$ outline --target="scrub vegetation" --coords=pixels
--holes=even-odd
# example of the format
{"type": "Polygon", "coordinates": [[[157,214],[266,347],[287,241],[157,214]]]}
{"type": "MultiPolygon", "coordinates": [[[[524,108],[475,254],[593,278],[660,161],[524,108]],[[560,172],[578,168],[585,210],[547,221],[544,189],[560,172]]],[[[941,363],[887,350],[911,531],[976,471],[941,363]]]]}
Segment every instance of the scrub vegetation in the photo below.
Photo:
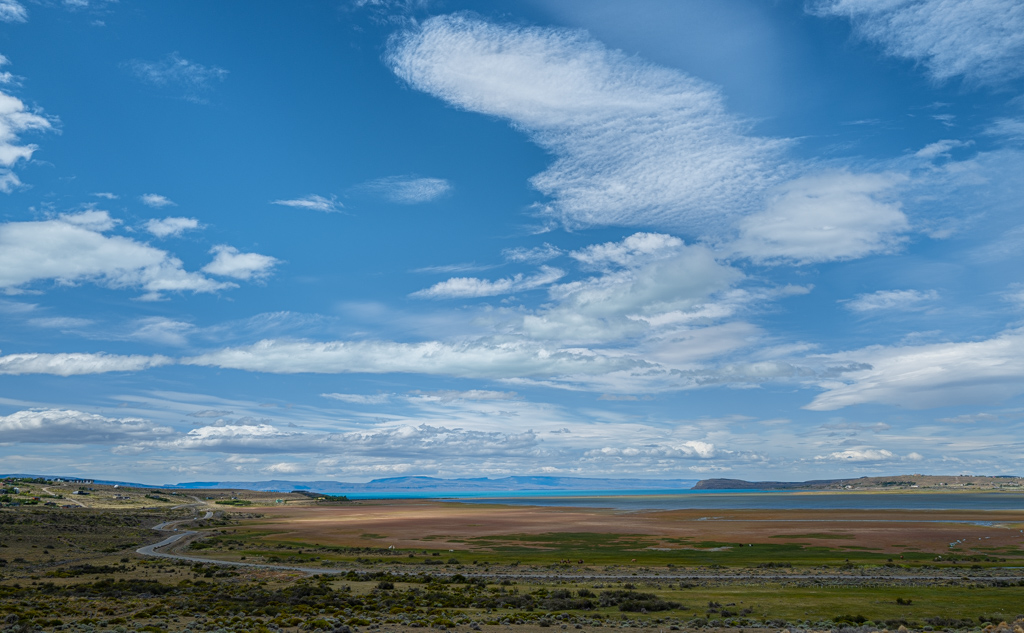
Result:
{"type": "Polygon", "coordinates": [[[406,518],[460,514],[461,506],[428,502],[414,504],[358,502],[322,506],[312,497],[284,512],[278,497],[243,496],[239,491],[153,495],[188,503],[173,504],[148,498],[149,506],[101,508],[106,491],[95,485],[88,499],[98,507],[21,505],[0,508],[0,629],[7,631],[296,631],[401,631],[423,628],[496,631],[510,630],[639,628],[653,631],[738,629],[840,631],[954,630],[1024,632],[1024,555],[1019,522],[956,527],[966,534],[961,544],[914,540],[877,547],[850,545],[865,540],[857,525],[834,521],[814,529],[777,521],[752,544],[713,538],[729,532],[710,522],[693,520],[706,537],[626,531],[642,523],[631,513],[600,515],[623,531],[573,531],[565,515],[547,511],[548,525],[531,523],[531,530],[469,535],[422,533],[412,547],[404,523],[381,523],[398,508],[406,518]],[[192,559],[143,557],[135,549],[166,538],[175,527],[189,534],[158,553],[192,559]],[[335,536],[315,539],[301,527],[326,511],[339,527],[335,536]],[[245,500],[250,504],[219,504],[224,500],[245,500]]]}

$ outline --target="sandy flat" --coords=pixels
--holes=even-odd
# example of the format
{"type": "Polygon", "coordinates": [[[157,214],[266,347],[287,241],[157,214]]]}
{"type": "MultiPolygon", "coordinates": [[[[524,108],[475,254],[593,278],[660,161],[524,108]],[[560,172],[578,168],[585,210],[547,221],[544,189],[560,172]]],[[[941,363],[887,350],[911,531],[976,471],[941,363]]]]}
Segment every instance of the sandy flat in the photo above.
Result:
{"type": "Polygon", "coordinates": [[[350,506],[260,508],[261,518],[244,521],[247,529],[274,531],[274,539],[333,545],[467,550],[477,546],[463,541],[479,537],[501,537],[555,533],[640,534],[651,538],[651,545],[672,548],[686,546],[676,542],[659,543],[658,538],[737,543],[778,543],[797,542],[833,547],[865,547],[893,553],[911,546],[926,551],[944,552],[951,541],[962,540],[983,541],[985,547],[1020,546],[1024,541],[1024,511],[788,510],[682,510],[629,512],[595,508],[571,508],[464,504],[447,502],[398,500],[354,504],[350,506]],[[995,525],[977,525],[975,521],[991,522],[995,525]]]}

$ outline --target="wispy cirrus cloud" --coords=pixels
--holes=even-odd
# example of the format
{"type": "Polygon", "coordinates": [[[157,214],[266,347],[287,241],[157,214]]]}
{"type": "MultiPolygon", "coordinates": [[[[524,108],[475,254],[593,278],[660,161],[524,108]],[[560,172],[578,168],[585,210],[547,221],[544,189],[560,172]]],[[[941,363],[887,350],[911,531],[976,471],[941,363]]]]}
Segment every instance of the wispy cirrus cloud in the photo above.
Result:
{"type": "Polygon", "coordinates": [[[42,328],[64,330],[84,328],[94,324],[94,320],[77,317],[42,317],[30,319],[26,322],[32,326],[42,328]]]}
{"type": "Polygon", "coordinates": [[[215,66],[208,66],[185,59],[176,51],[157,61],[151,61],[135,59],[125,62],[122,66],[139,79],[153,86],[173,89],[180,92],[185,99],[197,103],[206,103],[206,99],[202,96],[210,91],[216,83],[222,82],[228,76],[228,70],[215,66]]]}
{"type": "Polygon", "coordinates": [[[521,247],[517,247],[503,250],[502,254],[507,261],[517,263],[529,263],[533,264],[546,262],[562,255],[563,251],[557,247],[545,242],[543,245],[531,248],[521,247]]]}
{"type": "Polygon", "coordinates": [[[428,288],[415,292],[409,296],[420,298],[440,299],[449,298],[470,298],[501,295],[536,289],[552,284],[564,276],[564,271],[543,265],[539,272],[530,276],[526,276],[520,273],[511,277],[495,280],[488,280],[472,277],[455,277],[436,284],[428,288]]]}
{"type": "Polygon", "coordinates": [[[1001,117],[994,120],[985,131],[986,134],[1016,141],[1024,141],[1024,118],[1001,117]]]}
{"type": "Polygon", "coordinates": [[[373,180],[362,184],[357,188],[382,197],[391,202],[402,204],[415,204],[429,202],[451,192],[453,188],[450,182],[444,179],[409,176],[393,176],[373,180]]]}
{"type": "Polygon", "coordinates": [[[271,204],[318,211],[325,212],[339,212],[343,206],[334,196],[326,197],[315,194],[310,194],[294,199],[281,199],[271,201],[271,204]]]}
{"type": "Polygon", "coordinates": [[[197,411],[188,414],[189,417],[200,418],[215,418],[222,417],[233,414],[233,411],[229,410],[205,409],[197,411]]]}
{"type": "Polygon", "coordinates": [[[417,391],[410,394],[418,400],[445,403],[468,401],[474,402],[489,401],[509,401],[518,399],[519,395],[513,391],[502,391],[473,389],[474,390],[460,390],[417,391]]]}
{"type": "Polygon", "coordinates": [[[556,156],[555,163],[532,179],[533,186],[552,199],[546,212],[570,226],[602,224],[645,225],[688,229],[721,224],[723,218],[755,209],[758,193],[779,179],[780,154],[789,141],[751,136],[746,123],[726,111],[721,93],[712,85],[678,71],[649,64],[607,48],[580,31],[492,24],[466,15],[433,17],[391,38],[386,59],[395,73],[410,85],[461,108],[506,119],[556,156]]]}
{"type": "Polygon", "coordinates": [[[1007,82],[1024,75],[1024,36],[1024,6],[1016,0],[976,0],[965,2],[952,2],[944,0],[819,0],[808,5],[810,12],[820,16],[836,16],[849,18],[860,35],[883,46],[888,54],[922,63],[935,80],[941,81],[960,76],[977,83],[994,84],[1007,82]]]}
{"type": "Polygon", "coordinates": [[[786,156],[789,140],[753,136],[746,123],[726,109],[719,88],[673,69],[649,64],[607,48],[580,31],[500,25],[461,14],[432,18],[391,38],[387,59],[394,72],[412,86],[466,110],[503,117],[556,157],[550,168],[530,180],[550,201],[540,209],[570,227],[598,225],[653,226],[726,243],[735,253],[763,264],[808,263],[853,259],[897,249],[912,226],[900,206],[898,186],[907,180],[906,174],[827,171],[813,161],[793,161],[786,156]]]}
{"type": "Polygon", "coordinates": [[[393,394],[375,394],[371,395],[338,393],[324,393],[320,396],[327,398],[353,404],[357,404],[376,405],[388,403],[392,400],[393,394]]]}
{"type": "Polygon", "coordinates": [[[24,5],[16,0],[0,0],[0,21],[9,23],[16,22],[25,23],[28,18],[28,13],[24,5]]]}
{"type": "Polygon", "coordinates": [[[886,310],[916,310],[925,309],[929,303],[936,301],[939,297],[939,293],[934,290],[923,291],[913,290],[882,290],[871,293],[857,295],[854,299],[842,302],[847,309],[857,312],[870,312],[886,310]]]}
{"type": "Polygon", "coordinates": [[[1009,330],[994,337],[981,341],[951,342],[912,346],[875,346],[825,356],[829,361],[859,363],[860,367],[822,385],[825,390],[804,408],[819,411],[828,411],[859,404],[886,404],[911,408],[925,408],[961,404],[989,404],[1024,393],[1024,330],[1009,330]]]}
{"type": "Polygon", "coordinates": [[[338,341],[320,342],[265,340],[253,345],[222,349],[181,360],[183,364],[275,373],[414,373],[493,378],[604,373],[637,365],[635,360],[585,350],[551,348],[527,342],[494,342],[490,341],[402,343],[390,341],[338,341]]]}
{"type": "Polygon", "coordinates": [[[175,361],[164,356],[124,355],[116,355],[100,353],[21,353],[17,354],[0,355],[0,374],[14,375],[43,374],[66,376],[97,374],[101,373],[138,371],[170,364],[175,361]]]}
{"type": "Polygon", "coordinates": [[[191,323],[159,316],[141,318],[133,322],[131,332],[127,335],[130,339],[174,346],[185,346],[188,341],[188,335],[195,331],[196,327],[191,323]]]}

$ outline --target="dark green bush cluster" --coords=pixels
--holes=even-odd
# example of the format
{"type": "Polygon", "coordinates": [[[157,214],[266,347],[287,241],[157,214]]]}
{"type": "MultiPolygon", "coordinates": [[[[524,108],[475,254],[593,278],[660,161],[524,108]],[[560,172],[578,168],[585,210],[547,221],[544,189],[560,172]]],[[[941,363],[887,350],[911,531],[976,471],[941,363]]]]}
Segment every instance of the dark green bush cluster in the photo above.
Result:
{"type": "Polygon", "coordinates": [[[617,606],[620,611],[628,612],[655,611],[663,611],[681,608],[681,603],[664,600],[651,593],[643,593],[631,590],[613,590],[601,592],[600,597],[600,606],[617,606]]]}

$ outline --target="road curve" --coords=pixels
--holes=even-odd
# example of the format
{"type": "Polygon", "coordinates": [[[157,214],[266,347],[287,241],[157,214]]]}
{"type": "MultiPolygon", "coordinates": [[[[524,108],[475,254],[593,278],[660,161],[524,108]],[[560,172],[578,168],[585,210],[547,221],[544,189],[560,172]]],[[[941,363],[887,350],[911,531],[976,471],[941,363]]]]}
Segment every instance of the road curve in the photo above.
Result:
{"type": "Polygon", "coordinates": [[[349,570],[326,569],[252,563],[237,561],[228,561],[176,554],[158,551],[161,548],[171,545],[184,538],[201,533],[197,531],[184,531],[172,535],[157,543],[139,548],[135,551],[141,555],[169,559],[224,566],[254,568],[275,570],[298,571],[313,574],[347,574],[349,570]]]}
{"type": "MultiPolygon", "coordinates": [[[[674,574],[649,574],[618,576],[576,573],[548,574],[519,573],[511,574],[489,573],[482,574],[470,572],[459,574],[467,578],[495,579],[512,577],[526,579],[571,580],[577,581],[632,582],[639,580],[679,581],[694,580],[747,580],[774,581],[798,580],[833,581],[855,578],[862,581],[881,580],[918,580],[935,581],[961,578],[962,571],[956,570],[955,574],[946,575],[908,576],[895,575],[791,574],[764,575],[746,574],[731,575],[682,573],[674,574]]],[[[172,535],[157,543],[136,549],[139,555],[223,566],[286,571],[295,571],[312,574],[341,575],[355,570],[347,569],[317,568],[221,560],[157,551],[183,539],[202,532],[196,531],[184,531],[172,535]]],[[[447,576],[456,575],[448,572],[432,572],[428,570],[412,572],[407,571],[389,570],[393,575],[414,577],[424,573],[434,576],[447,576]]],[[[177,524],[200,520],[196,518],[164,522],[151,528],[160,531],[177,531],[177,524]]],[[[1018,582],[1024,579],[1020,576],[979,576],[977,580],[1018,582]]],[[[210,519],[214,514],[208,510],[201,520],[210,519]]]]}
{"type": "MultiPolygon", "coordinates": [[[[882,580],[913,580],[936,581],[960,578],[960,575],[899,576],[888,575],[855,576],[838,574],[820,575],[799,574],[766,576],[749,574],[731,575],[697,574],[655,575],[651,574],[620,576],[589,574],[542,574],[520,573],[512,574],[490,573],[484,574],[468,572],[460,574],[467,578],[493,579],[506,578],[587,581],[616,582],[635,582],[639,580],[655,580],[673,582],[692,580],[753,580],[766,581],[811,580],[822,582],[855,579],[863,581],[882,580]]],[[[160,542],[135,550],[141,555],[215,565],[285,571],[295,571],[312,574],[341,575],[358,570],[306,567],[229,561],[161,552],[156,550],[201,532],[185,531],[173,535],[160,542]]],[[[392,575],[414,577],[424,573],[434,576],[450,576],[455,574],[447,572],[415,572],[388,570],[392,575]]],[[[987,581],[1021,581],[1021,576],[983,576],[975,579],[987,581]]]]}
{"type": "Polygon", "coordinates": [[[177,527],[171,527],[183,523],[199,520],[206,520],[212,518],[213,512],[208,510],[203,517],[195,517],[188,519],[183,519],[164,522],[153,527],[152,529],[159,531],[170,531],[177,530],[177,527]]]}

